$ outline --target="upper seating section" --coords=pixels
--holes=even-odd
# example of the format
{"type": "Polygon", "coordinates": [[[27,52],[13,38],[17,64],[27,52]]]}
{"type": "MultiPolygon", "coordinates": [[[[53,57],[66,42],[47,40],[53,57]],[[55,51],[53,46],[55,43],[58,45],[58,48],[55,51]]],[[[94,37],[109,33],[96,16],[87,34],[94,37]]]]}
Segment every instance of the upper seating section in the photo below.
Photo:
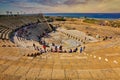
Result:
{"type": "Polygon", "coordinates": [[[43,25],[44,26],[49,30],[51,31],[51,29],[49,25],[47,23],[43,15],[41,14],[37,15],[13,15],[15,16],[11,15],[11,16],[0,15],[0,26],[1,28],[0,29],[0,38],[4,39],[2,38],[5,36],[9,36],[7,34],[8,32],[8,34],[13,31],[15,30],[16,32],[16,29],[20,29],[22,27],[28,26],[35,23],[42,23],[43,25]],[[1,33],[3,33],[5,34],[2,34],[1,33]],[[4,28],[6,29],[3,29],[4,28]],[[5,32],[7,33],[5,33],[4,32],[5,32]]]}
{"type": "Polygon", "coordinates": [[[38,22],[38,21],[43,23],[44,21],[45,23],[45,20],[43,16],[41,15],[31,15],[33,16],[29,15],[24,16],[26,15],[19,15],[17,16],[0,16],[0,26],[4,26],[12,29],[17,29],[15,28],[20,27],[26,25],[30,23],[34,23],[38,22]]]}
{"type": "Polygon", "coordinates": [[[23,19],[23,21],[20,17],[16,17],[10,16],[12,17],[8,17],[0,18],[0,25],[5,26],[11,28],[15,28],[19,26],[23,26],[21,25],[26,24],[24,22],[28,21],[26,20],[23,19]],[[16,21],[16,19],[17,19],[17,20],[16,21]]]}
{"type": "MultiPolygon", "coordinates": [[[[38,24],[42,25],[38,27],[44,28],[41,30],[45,30],[44,29],[50,31],[52,30],[48,23],[46,21],[44,16],[42,15],[44,14],[41,14],[37,15],[10,15],[12,16],[4,15],[0,15],[0,42],[3,42],[4,45],[4,42],[8,41],[11,42],[9,41],[14,39],[12,39],[13,37],[15,32],[22,28],[36,24],[38,24]]],[[[35,26],[36,28],[36,25],[35,26]]]]}

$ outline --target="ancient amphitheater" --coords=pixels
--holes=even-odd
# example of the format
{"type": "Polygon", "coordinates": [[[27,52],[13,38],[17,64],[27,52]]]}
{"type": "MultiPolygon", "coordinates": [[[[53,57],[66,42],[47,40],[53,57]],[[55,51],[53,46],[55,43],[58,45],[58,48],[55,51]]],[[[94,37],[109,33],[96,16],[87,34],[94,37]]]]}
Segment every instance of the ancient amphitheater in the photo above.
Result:
{"type": "Polygon", "coordinates": [[[71,23],[69,22],[64,23],[56,22],[50,24],[56,25],[60,25],[60,27],[54,32],[52,31],[53,29],[46,20],[42,14],[38,15],[30,16],[6,16],[0,17],[0,80],[120,80],[120,29],[116,28],[106,27],[101,27],[84,23],[79,24],[79,22],[74,23],[76,22],[71,23]],[[47,30],[49,37],[46,37],[42,36],[42,39],[49,43],[53,43],[53,42],[58,45],[62,45],[64,49],[68,50],[73,48],[78,47],[78,49],[82,46],[86,47],[85,51],[82,53],[78,52],[74,53],[66,53],[50,52],[48,46],[48,50],[46,53],[40,54],[40,52],[39,51],[34,49],[33,44],[40,48],[43,46],[39,44],[38,35],[42,35],[47,30]],[[66,26],[70,26],[68,27],[75,26],[73,27],[77,30],[69,30],[64,27],[66,26]],[[85,25],[82,24],[89,25],[86,27],[81,27],[85,25]],[[96,36],[96,34],[100,34],[100,37],[96,36]],[[78,25],[73,25],[73,24],[77,24],[78,25]],[[91,35],[89,34],[93,34],[93,36],[91,35]],[[87,27],[90,26],[92,27],[87,27]],[[104,35],[106,36],[101,36],[104,35]]]}

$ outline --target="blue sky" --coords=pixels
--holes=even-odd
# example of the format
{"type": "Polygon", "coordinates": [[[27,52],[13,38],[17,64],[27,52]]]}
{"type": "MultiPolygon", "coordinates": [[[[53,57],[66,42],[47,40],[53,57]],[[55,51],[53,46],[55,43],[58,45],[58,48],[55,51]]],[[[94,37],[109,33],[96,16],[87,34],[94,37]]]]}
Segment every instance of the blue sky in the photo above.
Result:
{"type": "Polygon", "coordinates": [[[0,14],[5,14],[6,11],[12,11],[14,13],[20,12],[21,13],[25,12],[26,13],[38,13],[42,12],[55,13],[120,13],[120,9],[119,4],[120,6],[120,0],[0,0],[0,14]]]}

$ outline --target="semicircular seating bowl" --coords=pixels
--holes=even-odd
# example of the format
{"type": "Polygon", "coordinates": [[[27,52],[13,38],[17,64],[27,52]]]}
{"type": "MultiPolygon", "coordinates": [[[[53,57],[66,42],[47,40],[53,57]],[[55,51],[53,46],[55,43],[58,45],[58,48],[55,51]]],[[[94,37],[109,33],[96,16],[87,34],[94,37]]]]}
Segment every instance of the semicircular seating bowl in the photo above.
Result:
{"type": "MultiPolygon", "coordinates": [[[[10,16],[0,17],[0,46],[3,47],[7,47],[5,48],[10,47],[18,47],[18,44],[14,43],[16,44],[14,44],[11,38],[11,33],[15,33],[16,30],[21,28],[25,26],[28,26],[35,23],[39,23],[40,28],[41,26],[42,28],[40,29],[46,29],[46,25],[48,29],[49,28],[50,28],[48,24],[46,22],[45,17],[44,19],[43,15],[39,15],[35,16],[10,16]],[[39,19],[39,22],[38,21],[39,19]]],[[[31,50],[29,51],[25,54],[26,57],[26,55],[30,56],[34,56],[39,55],[38,51],[33,50],[32,52],[31,50]]],[[[17,42],[22,43],[20,42],[25,42],[26,40],[25,38],[17,37],[16,36],[17,42]]],[[[35,30],[38,31],[34,33],[37,34],[39,33],[36,33],[40,30],[35,30]]],[[[41,35],[43,32],[41,32],[42,30],[40,31],[41,35]]],[[[25,43],[24,45],[26,45],[25,43]]],[[[13,35],[12,36],[13,38],[13,35]]]]}

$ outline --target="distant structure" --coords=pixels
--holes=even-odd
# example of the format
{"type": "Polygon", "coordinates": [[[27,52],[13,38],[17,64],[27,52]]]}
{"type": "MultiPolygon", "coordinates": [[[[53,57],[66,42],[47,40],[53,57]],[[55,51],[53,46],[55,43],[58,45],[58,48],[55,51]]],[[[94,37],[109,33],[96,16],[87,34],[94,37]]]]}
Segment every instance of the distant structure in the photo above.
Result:
{"type": "Polygon", "coordinates": [[[12,15],[12,11],[8,12],[11,14],[9,15],[12,15]]]}
{"type": "Polygon", "coordinates": [[[19,12],[17,12],[17,15],[19,15],[19,12]]]}
{"type": "Polygon", "coordinates": [[[6,11],[6,13],[9,17],[9,11],[6,11]]]}
{"type": "Polygon", "coordinates": [[[6,15],[11,16],[13,15],[13,12],[11,11],[6,11],[6,15]]]}

